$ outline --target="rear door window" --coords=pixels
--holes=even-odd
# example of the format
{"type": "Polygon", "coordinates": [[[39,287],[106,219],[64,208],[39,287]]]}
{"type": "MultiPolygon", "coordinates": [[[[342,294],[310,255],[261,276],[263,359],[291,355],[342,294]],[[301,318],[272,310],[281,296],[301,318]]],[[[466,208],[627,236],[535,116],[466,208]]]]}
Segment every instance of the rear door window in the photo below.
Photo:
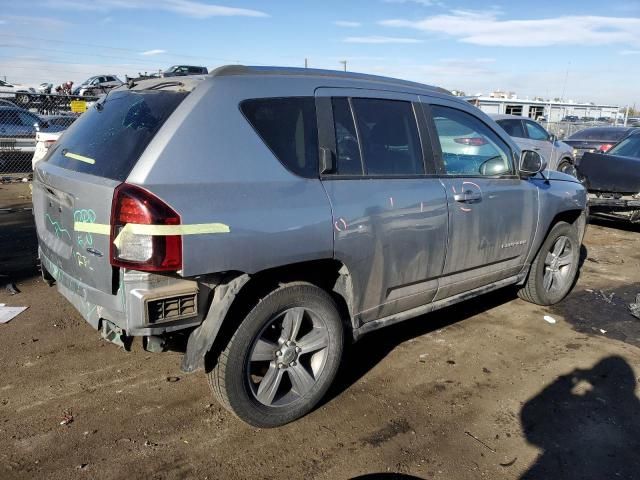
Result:
{"type": "Polygon", "coordinates": [[[45,160],[52,164],[71,170],[122,181],[126,179],[140,156],[166,120],[188,94],[183,92],[161,91],[122,91],[110,93],[104,101],[91,108],[72,124],[45,160]]]}
{"type": "Polygon", "coordinates": [[[336,141],[336,152],[337,160],[335,173],[339,175],[362,175],[363,173],[360,151],[357,135],[351,109],[347,98],[333,98],[332,103],[334,119],[334,125],[336,141]]]}
{"type": "Polygon", "coordinates": [[[315,102],[313,97],[287,97],[285,98],[263,98],[246,100],[241,103],[240,108],[242,112],[257,133],[281,163],[288,169],[294,173],[307,178],[318,178],[318,141],[315,102]]]}
{"type": "Polygon", "coordinates": [[[500,120],[496,122],[506,131],[509,136],[519,138],[528,138],[524,130],[521,120],[500,120]]]}
{"type": "Polygon", "coordinates": [[[417,175],[425,173],[423,158],[416,119],[411,102],[405,101],[365,98],[352,98],[352,104],[364,162],[365,175],[417,175]]]}

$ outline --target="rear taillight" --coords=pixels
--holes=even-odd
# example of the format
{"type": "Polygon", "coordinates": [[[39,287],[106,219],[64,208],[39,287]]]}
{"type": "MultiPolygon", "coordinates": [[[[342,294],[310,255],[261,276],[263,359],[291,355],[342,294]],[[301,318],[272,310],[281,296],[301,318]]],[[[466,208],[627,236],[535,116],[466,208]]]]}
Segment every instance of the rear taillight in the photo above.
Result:
{"type": "Polygon", "coordinates": [[[599,151],[604,153],[611,149],[613,146],[613,144],[602,144],[598,149],[599,151]]]}
{"type": "Polygon", "coordinates": [[[47,140],[43,142],[44,146],[44,148],[48,150],[50,148],[55,144],[56,140],[47,140]]]}
{"type": "Polygon", "coordinates": [[[176,271],[182,269],[182,240],[180,235],[158,235],[148,229],[144,232],[136,231],[136,225],[179,225],[181,221],[179,215],[169,206],[150,192],[139,187],[127,184],[122,184],[114,190],[111,219],[111,232],[110,255],[111,265],[146,271],[176,271]]]}
{"type": "Polygon", "coordinates": [[[488,143],[484,138],[480,137],[459,137],[461,138],[456,138],[453,140],[457,143],[470,146],[482,146],[487,144],[488,143]]]}

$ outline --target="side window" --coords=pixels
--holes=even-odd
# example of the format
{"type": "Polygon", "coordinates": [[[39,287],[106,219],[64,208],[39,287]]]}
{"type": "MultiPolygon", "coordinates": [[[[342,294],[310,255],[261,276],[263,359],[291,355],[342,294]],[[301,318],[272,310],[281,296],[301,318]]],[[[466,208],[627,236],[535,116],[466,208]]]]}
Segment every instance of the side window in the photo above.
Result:
{"type": "Polygon", "coordinates": [[[417,125],[412,104],[406,101],[360,98],[353,98],[352,102],[364,163],[365,175],[401,175],[424,174],[424,165],[417,125]]]}
{"type": "Polygon", "coordinates": [[[0,112],[0,123],[2,124],[14,126],[21,126],[22,122],[20,117],[16,111],[12,110],[5,110],[0,112]]]}
{"type": "Polygon", "coordinates": [[[315,104],[313,97],[289,97],[287,98],[266,98],[246,100],[241,103],[240,109],[249,122],[264,142],[271,150],[281,163],[293,172],[307,178],[318,178],[318,146],[315,104]]]}
{"type": "Polygon", "coordinates": [[[351,109],[347,98],[333,98],[332,101],[336,142],[336,174],[349,175],[363,175],[363,170],[359,146],[351,109]]]}
{"type": "Polygon", "coordinates": [[[34,126],[34,124],[39,122],[40,120],[36,117],[35,117],[23,112],[19,112],[20,121],[23,126],[34,126]]]}
{"type": "Polygon", "coordinates": [[[519,138],[527,138],[521,120],[500,120],[496,122],[506,131],[509,136],[519,138]]]}
{"type": "Polygon", "coordinates": [[[499,137],[496,133],[477,118],[470,114],[453,108],[433,105],[431,109],[442,152],[442,157],[446,174],[454,175],[489,176],[504,174],[512,172],[509,148],[499,137]]]}
{"type": "Polygon", "coordinates": [[[535,123],[530,121],[526,121],[525,123],[528,135],[530,139],[536,140],[540,140],[544,141],[549,139],[549,135],[542,127],[535,123]]]}

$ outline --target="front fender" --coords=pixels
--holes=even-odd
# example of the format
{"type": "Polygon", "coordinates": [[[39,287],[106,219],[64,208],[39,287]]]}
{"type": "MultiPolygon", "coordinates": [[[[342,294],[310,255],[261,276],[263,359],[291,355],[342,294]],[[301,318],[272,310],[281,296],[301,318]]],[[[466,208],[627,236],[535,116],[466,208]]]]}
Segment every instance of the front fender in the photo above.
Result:
{"type": "MultiPolygon", "coordinates": [[[[531,180],[539,189],[539,215],[538,226],[526,262],[527,266],[532,262],[539,249],[553,225],[559,218],[565,219],[586,226],[587,210],[587,193],[584,187],[572,176],[555,171],[548,171],[547,180],[540,178],[531,180]]],[[[584,234],[584,226],[581,226],[580,239],[584,234]]]]}

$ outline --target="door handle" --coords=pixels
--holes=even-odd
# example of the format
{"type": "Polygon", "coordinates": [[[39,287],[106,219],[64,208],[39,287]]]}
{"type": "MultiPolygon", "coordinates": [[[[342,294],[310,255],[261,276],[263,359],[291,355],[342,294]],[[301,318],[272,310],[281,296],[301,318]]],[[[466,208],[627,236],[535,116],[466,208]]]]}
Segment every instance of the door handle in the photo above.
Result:
{"type": "Polygon", "coordinates": [[[470,190],[464,192],[459,194],[454,194],[453,198],[455,201],[465,203],[473,203],[481,200],[482,198],[481,193],[470,190]]]}
{"type": "Polygon", "coordinates": [[[539,151],[540,149],[540,147],[535,147],[534,149],[535,151],[539,151]]]}

